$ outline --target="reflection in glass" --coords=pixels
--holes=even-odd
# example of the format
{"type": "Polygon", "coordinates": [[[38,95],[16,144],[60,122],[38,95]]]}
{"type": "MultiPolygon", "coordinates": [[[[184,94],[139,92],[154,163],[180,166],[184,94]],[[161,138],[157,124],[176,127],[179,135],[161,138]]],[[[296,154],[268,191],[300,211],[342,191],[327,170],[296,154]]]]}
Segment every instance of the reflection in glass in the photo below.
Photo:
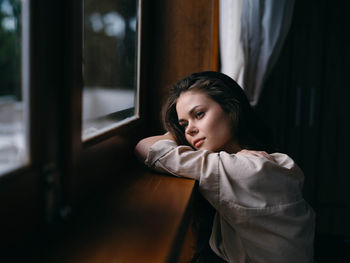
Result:
{"type": "Polygon", "coordinates": [[[19,167],[28,163],[29,159],[28,152],[28,122],[27,118],[28,110],[28,95],[27,97],[29,79],[28,78],[28,53],[29,25],[28,12],[29,0],[0,0],[0,175],[19,167]]]}
{"type": "Polygon", "coordinates": [[[84,33],[83,56],[83,77],[84,81],[83,98],[83,127],[82,136],[83,140],[93,137],[132,119],[138,116],[137,104],[138,76],[138,23],[139,19],[138,14],[139,10],[138,1],[122,0],[104,0],[100,1],[88,0],[84,0],[84,33]]]}

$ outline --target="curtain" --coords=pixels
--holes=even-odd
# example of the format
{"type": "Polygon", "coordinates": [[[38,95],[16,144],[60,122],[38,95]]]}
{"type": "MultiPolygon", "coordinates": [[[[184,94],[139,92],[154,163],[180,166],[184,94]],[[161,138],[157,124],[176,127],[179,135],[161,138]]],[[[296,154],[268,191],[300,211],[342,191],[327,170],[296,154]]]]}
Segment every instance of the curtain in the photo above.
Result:
{"type": "Polygon", "coordinates": [[[253,106],[257,104],[264,82],[269,73],[277,60],[290,27],[294,5],[294,0],[220,0],[220,37],[221,71],[236,80],[242,87],[245,91],[250,101],[253,106]]]}
{"type": "Polygon", "coordinates": [[[231,77],[243,88],[244,59],[243,52],[241,42],[241,24],[242,4],[242,0],[221,0],[219,7],[219,24],[220,48],[221,68],[221,72],[222,72],[231,77]]]}

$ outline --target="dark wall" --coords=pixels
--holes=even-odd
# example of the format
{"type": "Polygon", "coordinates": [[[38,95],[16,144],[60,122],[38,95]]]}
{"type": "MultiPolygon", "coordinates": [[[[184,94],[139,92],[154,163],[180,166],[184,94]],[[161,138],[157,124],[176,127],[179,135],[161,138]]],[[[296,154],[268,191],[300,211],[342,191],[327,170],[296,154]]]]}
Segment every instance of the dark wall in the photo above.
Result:
{"type": "MultiPolygon", "coordinates": [[[[317,245],[324,236],[329,242],[324,246],[327,251],[332,251],[331,246],[342,247],[349,247],[350,227],[350,199],[349,195],[350,179],[350,173],[348,168],[350,143],[350,121],[348,104],[349,94],[348,74],[350,57],[349,53],[348,30],[350,23],[350,14],[344,4],[339,1],[305,1],[297,0],[295,5],[293,23],[279,60],[272,73],[267,80],[261,99],[257,107],[260,113],[273,129],[275,133],[275,139],[281,151],[290,154],[302,168],[305,174],[304,194],[306,199],[311,203],[317,214],[317,245]]],[[[323,253],[317,249],[316,253],[323,253]]]]}

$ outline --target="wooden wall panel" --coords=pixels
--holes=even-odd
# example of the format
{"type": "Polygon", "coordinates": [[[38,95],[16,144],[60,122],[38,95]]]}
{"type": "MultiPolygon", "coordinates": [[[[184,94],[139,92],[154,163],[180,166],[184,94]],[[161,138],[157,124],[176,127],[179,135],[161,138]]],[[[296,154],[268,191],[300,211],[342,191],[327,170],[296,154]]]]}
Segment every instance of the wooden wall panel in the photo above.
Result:
{"type": "Polygon", "coordinates": [[[156,116],[149,122],[154,123],[153,131],[160,131],[160,114],[161,106],[169,90],[169,86],[185,76],[195,72],[207,70],[217,70],[217,59],[218,52],[217,50],[218,18],[217,14],[218,0],[209,0],[189,1],[185,0],[171,1],[165,1],[157,0],[152,2],[152,19],[149,38],[151,59],[149,65],[151,74],[149,84],[149,96],[151,116],[156,116]]]}

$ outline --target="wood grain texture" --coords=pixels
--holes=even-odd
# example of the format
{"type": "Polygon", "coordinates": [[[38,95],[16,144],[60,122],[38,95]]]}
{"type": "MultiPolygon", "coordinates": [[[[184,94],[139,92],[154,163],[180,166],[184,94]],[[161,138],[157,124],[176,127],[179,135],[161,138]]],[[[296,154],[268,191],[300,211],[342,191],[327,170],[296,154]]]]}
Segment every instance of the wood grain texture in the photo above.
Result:
{"type": "Polygon", "coordinates": [[[151,34],[148,40],[151,44],[150,55],[152,61],[150,65],[152,74],[150,78],[149,86],[150,104],[152,113],[151,116],[155,116],[155,130],[159,129],[161,121],[161,107],[168,93],[170,86],[182,78],[192,73],[207,70],[217,70],[218,49],[217,40],[218,29],[217,18],[216,0],[210,0],[188,1],[184,0],[172,1],[162,1],[158,0],[153,2],[152,11],[151,34]]]}
{"type": "MultiPolygon", "coordinates": [[[[99,201],[96,207],[92,206],[80,215],[79,219],[71,226],[72,230],[61,240],[59,244],[55,244],[49,252],[45,262],[71,263],[76,262],[94,263],[101,262],[136,262],[141,263],[176,262],[168,256],[173,255],[179,256],[182,251],[172,251],[172,249],[184,243],[185,235],[179,236],[178,232],[181,224],[184,220],[189,224],[189,220],[185,219],[186,211],[190,203],[193,189],[195,184],[193,180],[152,173],[147,170],[129,175],[135,178],[122,184],[110,194],[106,196],[104,204],[99,201]]],[[[189,258],[191,254],[189,245],[182,258],[189,258]]],[[[192,240],[187,232],[186,245],[192,240]]]]}

